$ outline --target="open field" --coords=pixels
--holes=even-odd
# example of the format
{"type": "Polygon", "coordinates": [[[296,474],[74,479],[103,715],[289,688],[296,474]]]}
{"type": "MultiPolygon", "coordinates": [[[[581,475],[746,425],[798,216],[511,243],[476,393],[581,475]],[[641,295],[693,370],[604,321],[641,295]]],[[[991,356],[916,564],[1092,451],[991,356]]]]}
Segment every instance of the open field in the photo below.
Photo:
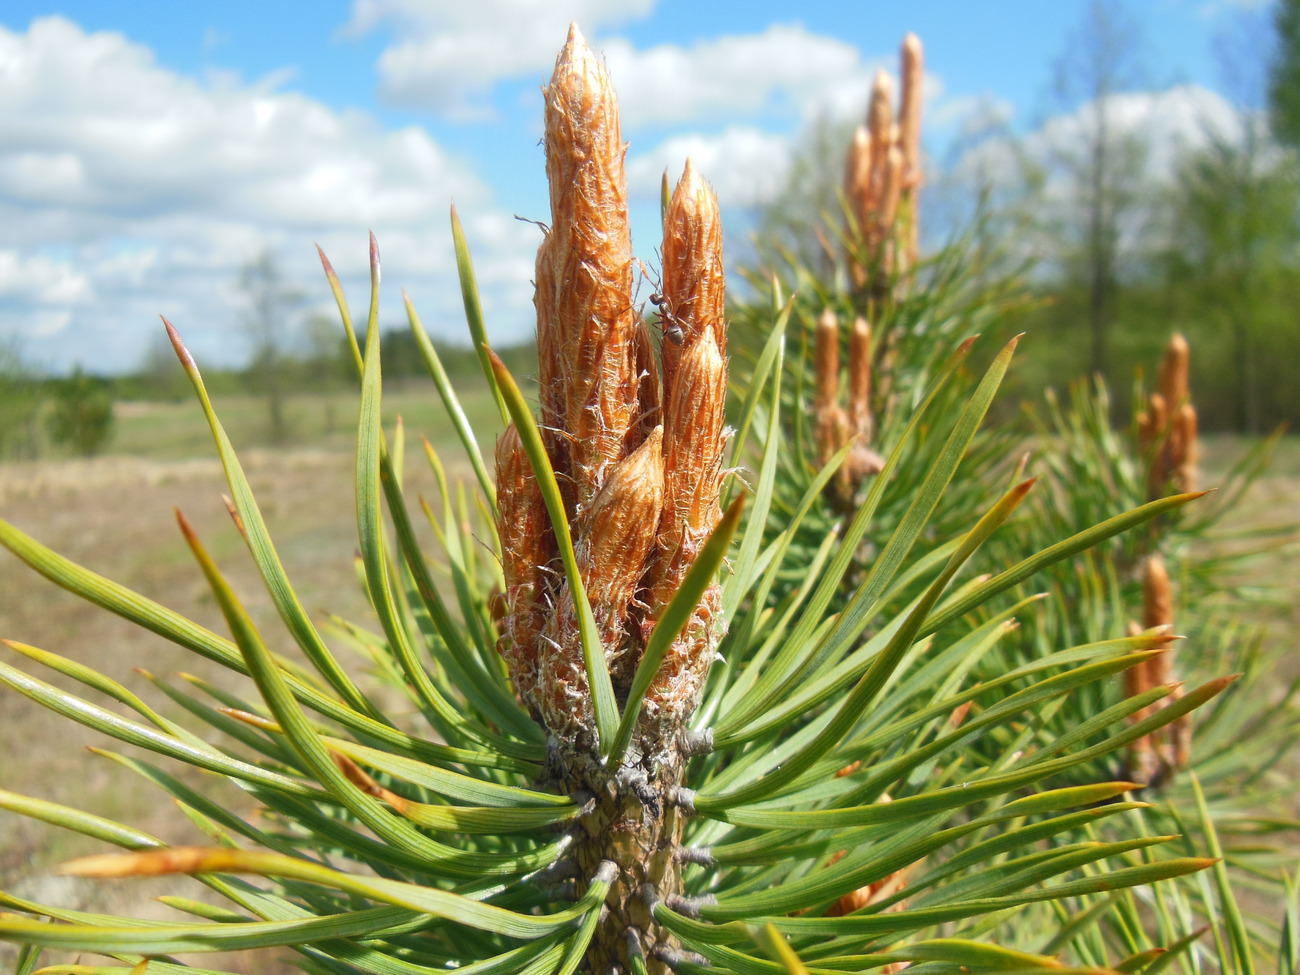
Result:
{"type": "MultiPolygon", "coordinates": [[[[211,437],[195,402],[188,397],[178,402],[119,402],[115,408],[115,429],[107,450],[108,454],[164,460],[212,457],[211,437]]],[[[286,397],[285,414],[289,443],[338,452],[349,452],[356,438],[357,398],[350,391],[286,397]]],[[[434,388],[427,382],[385,387],[384,398],[385,425],[390,428],[396,417],[401,416],[410,434],[427,436],[439,449],[456,443],[434,388]]],[[[238,450],[250,445],[273,446],[266,442],[267,410],[265,399],[253,396],[213,397],[223,423],[238,450]]],[[[457,384],[464,408],[475,430],[492,430],[493,409],[490,397],[479,390],[485,385],[481,374],[474,374],[457,384]]]]}
{"type": "MultiPolygon", "coordinates": [[[[185,510],[259,623],[269,623],[275,614],[220,500],[224,484],[196,406],[185,404],[133,404],[121,412],[114,449],[134,451],[87,460],[50,460],[0,466],[0,515],[60,552],[223,632],[217,609],[173,522],[171,508],[185,510]]],[[[341,395],[297,400],[290,421],[311,447],[241,449],[242,457],[287,569],[310,611],[329,610],[368,624],[371,615],[354,576],[353,462],[349,451],[356,403],[341,395]]],[[[170,841],[196,843],[205,839],[161,794],[109,760],[87,754],[83,746],[125,748],[50,713],[14,692],[0,692],[0,732],[8,745],[0,754],[0,786],[89,809],[136,825],[170,841]]],[[[243,694],[247,682],[63,592],[4,553],[0,555],[0,634],[94,665],[155,704],[162,698],[136,667],[167,677],[186,670],[243,694]]],[[[88,910],[119,910],[175,917],[149,900],[163,889],[197,897],[202,888],[190,881],[96,883],[51,877],[48,866],[100,846],[0,812],[0,888],[88,910]]],[[[412,493],[432,490],[433,481],[414,444],[426,433],[454,471],[467,472],[432,390],[398,390],[388,398],[387,415],[403,414],[412,446],[408,451],[407,484],[412,493]]],[[[1263,523],[1300,505],[1300,440],[1284,441],[1272,472],[1256,485],[1238,516],[1250,523],[1263,523]]],[[[1275,578],[1286,581],[1290,595],[1271,622],[1278,640],[1300,634],[1300,586],[1287,558],[1278,555],[1271,564],[1275,578]]],[[[256,441],[261,422],[261,402],[250,399],[217,404],[237,445],[256,441]]],[[[1207,483],[1244,445],[1237,438],[1211,438],[1206,446],[1207,483]]],[[[484,395],[465,406],[488,429],[491,406],[484,395]]],[[[342,660],[360,671],[366,665],[344,646],[335,646],[342,660]]],[[[251,810],[253,803],[231,789],[230,807],[251,810]]],[[[226,966],[240,970],[246,962],[227,959],[226,966]]],[[[72,684],[54,675],[50,681],[64,687],[72,684]]]]}
{"type": "MultiPolygon", "coordinates": [[[[1290,436],[1280,441],[1267,472],[1238,504],[1225,528],[1261,528],[1300,523],[1300,437],[1290,436]]],[[[1300,538],[1291,537],[1288,543],[1273,548],[1248,565],[1250,576],[1277,590],[1277,604],[1262,622],[1267,624],[1274,638],[1294,644],[1300,641],[1300,572],[1296,568],[1296,557],[1300,550],[1300,538]]],[[[1212,488],[1219,482],[1215,472],[1221,472],[1247,449],[1248,442],[1236,436],[1218,435],[1202,439],[1204,486],[1212,488]]],[[[1300,652],[1283,655],[1288,671],[1278,677],[1289,680],[1300,674],[1300,652]]],[[[1300,748],[1292,757],[1300,762],[1300,748]]]]}
{"type": "MultiPolygon", "coordinates": [[[[129,446],[141,455],[0,464],[0,516],[76,560],[223,633],[225,625],[172,519],[172,508],[181,508],[196,527],[266,634],[275,635],[274,610],[222,504],[224,482],[197,405],[135,404],[120,417],[117,444],[129,446]]],[[[316,445],[291,449],[239,448],[260,434],[263,404],[255,400],[218,403],[288,571],[310,612],[327,609],[352,620],[371,620],[354,572],[353,459],[346,446],[354,439],[355,399],[342,395],[294,402],[290,421],[316,445]]],[[[83,748],[96,745],[146,755],[67,721],[7,689],[0,696],[0,730],[9,744],[0,754],[0,787],[86,808],[135,825],[173,842],[204,842],[204,838],[155,787],[83,748]]],[[[181,715],[135,668],[145,668],[166,679],[183,670],[243,693],[251,683],[60,590],[5,553],[0,553],[0,634],[93,665],[178,719],[181,715]]],[[[201,898],[204,888],[194,882],[172,883],[93,884],[50,876],[46,868],[101,845],[0,811],[0,889],[87,910],[117,910],[176,917],[150,900],[165,888],[201,898]]],[[[400,411],[410,438],[407,484],[412,495],[433,490],[434,480],[418,449],[418,436],[428,435],[453,475],[469,472],[433,392],[399,391],[387,399],[386,424],[400,411]]],[[[366,663],[343,646],[334,646],[342,661],[360,671],[366,663]]],[[[231,808],[252,808],[252,802],[228,789],[231,808]]],[[[492,407],[485,397],[465,403],[472,415],[492,407]]],[[[52,683],[70,689],[78,685],[58,675],[42,674],[52,683]]],[[[12,955],[0,944],[0,970],[8,970],[12,955]]],[[[0,647],[11,663],[17,654],[0,647]]]]}

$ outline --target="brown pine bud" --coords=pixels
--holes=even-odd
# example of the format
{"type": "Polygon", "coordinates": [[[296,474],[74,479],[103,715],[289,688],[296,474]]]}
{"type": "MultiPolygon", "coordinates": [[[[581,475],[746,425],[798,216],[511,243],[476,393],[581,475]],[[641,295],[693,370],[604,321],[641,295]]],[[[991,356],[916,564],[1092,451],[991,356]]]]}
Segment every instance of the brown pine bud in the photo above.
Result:
{"type": "Polygon", "coordinates": [[[1191,402],[1186,402],[1179,410],[1173,426],[1173,433],[1176,437],[1178,448],[1174,461],[1173,477],[1180,492],[1193,492],[1197,490],[1197,466],[1199,459],[1198,428],[1197,412],[1191,402]]]}
{"type": "Polygon", "coordinates": [[[1148,474],[1148,496],[1153,499],[1164,495],[1168,475],[1167,458],[1164,441],[1168,426],[1168,413],[1164,397],[1158,393],[1152,393],[1149,398],[1146,414],[1148,418],[1147,428],[1151,440],[1144,445],[1144,452],[1150,455],[1150,466],[1148,474]]]}
{"type": "Polygon", "coordinates": [[[704,331],[692,344],[681,361],[675,378],[664,436],[665,501],[662,528],[672,535],[684,526],[703,540],[721,517],[718,502],[720,475],[724,443],[724,413],[727,377],[726,363],[710,331],[704,331]]]}
{"type": "MultiPolygon", "coordinates": [[[[872,199],[872,145],[870,135],[866,125],[859,125],[855,131],[845,158],[844,187],[845,203],[849,219],[848,236],[849,241],[863,242],[867,239],[873,222],[872,199]]],[[[859,289],[865,286],[866,276],[864,256],[855,245],[850,245],[848,257],[849,268],[854,287],[859,289]]]]}
{"type": "Polygon", "coordinates": [[[1163,558],[1156,553],[1147,558],[1144,564],[1144,624],[1146,628],[1173,624],[1172,588],[1163,558]]]}
{"type": "MultiPolygon", "coordinates": [[[[1146,559],[1144,567],[1144,622],[1147,628],[1164,625],[1172,628],[1174,614],[1172,585],[1163,558],[1156,553],[1146,559]]],[[[1184,715],[1153,735],[1155,748],[1160,768],[1158,777],[1165,778],[1174,770],[1186,764],[1190,742],[1190,725],[1188,716],[1184,715]]],[[[1172,649],[1147,661],[1146,687],[1175,683],[1172,649]]],[[[1170,695],[1175,700],[1183,695],[1179,687],[1170,695]]]]}
{"type": "MultiPolygon", "coordinates": [[[[665,438],[665,493],[654,566],[651,571],[643,638],[647,638],[720,518],[719,495],[723,453],[726,364],[709,331],[703,331],[680,360],[665,438]]],[[[721,603],[717,585],[708,589],[689,624],[669,649],[647,697],[646,721],[659,721],[693,711],[715,651],[717,635],[714,621],[721,603]]]]}
{"type": "Polygon", "coordinates": [[[848,375],[848,405],[850,425],[853,433],[864,444],[869,443],[873,433],[873,421],[870,404],[872,371],[872,339],[870,325],[865,317],[858,316],[850,333],[848,375]]]}
{"type": "Polygon", "coordinates": [[[640,445],[655,427],[662,424],[662,393],[659,366],[648,324],[642,319],[638,319],[635,337],[635,365],[638,377],[638,389],[639,411],[637,421],[632,428],[632,441],[628,446],[629,452],[640,445]]]}
{"type": "Polygon", "coordinates": [[[624,168],[624,151],[614,93],[604,68],[573,25],[545,93],[545,149],[553,223],[538,253],[536,302],[544,427],[566,431],[566,438],[551,437],[556,468],[567,477],[575,510],[580,511],[600,490],[612,465],[623,458],[628,431],[638,412],[634,314],[630,300],[633,271],[624,168]]]}
{"type": "Polygon", "coordinates": [[[553,556],[553,536],[541,493],[513,423],[499,438],[496,449],[497,527],[501,543],[501,560],[505,584],[502,602],[504,607],[498,646],[507,663],[513,683],[528,706],[533,707],[537,682],[538,639],[543,626],[548,600],[546,595],[547,565],[553,556]]]}
{"type": "MultiPolygon", "coordinates": [[[[724,443],[723,418],[727,380],[725,353],[725,278],[723,273],[721,226],[714,194],[688,161],[671,199],[665,216],[663,292],[666,313],[678,330],[677,341],[665,340],[663,348],[665,496],[653,564],[647,575],[646,611],[642,623],[642,639],[647,638],[720,516],[718,501],[724,443]]],[[[647,695],[642,724],[671,721],[694,708],[714,651],[718,595],[716,585],[707,592],[690,623],[669,650],[647,695]]]]}
{"type": "Polygon", "coordinates": [[[615,466],[601,491],[578,519],[575,528],[578,563],[594,610],[601,606],[622,613],[644,569],[645,558],[655,540],[655,527],[662,511],[664,498],[664,428],[658,425],[635,451],[615,466]]]}
{"type": "Polygon", "coordinates": [[[867,126],[870,137],[873,168],[878,172],[887,155],[888,150],[895,142],[894,124],[892,100],[893,90],[893,83],[887,72],[881,69],[876,74],[873,80],[867,116],[867,126]]]}
{"type": "Polygon", "coordinates": [[[886,156],[886,164],[883,171],[879,209],[879,223],[882,234],[887,235],[896,220],[905,178],[905,159],[899,144],[895,143],[890,146],[886,156]]]}
{"type": "MultiPolygon", "coordinates": [[[[838,317],[832,308],[826,308],[820,317],[815,330],[814,351],[815,388],[814,393],[814,434],[819,462],[824,465],[850,440],[851,432],[848,416],[839,403],[840,373],[840,346],[838,317]]],[[[841,495],[850,488],[845,471],[842,466],[836,477],[836,492],[841,495]]]]}
{"type": "MultiPolygon", "coordinates": [[[[1140,736],[1129,744],[1127,774],[1142,785],[1150,783],[1157,777],[1157,761],[1152,737],[1148,734],[1140,736]]],[[[1125,698],[1133,697],[1145,692],[1150,687],[1148,661],[1144,660],[1123,672],[1125,698]]],[[[1149,716],[1155,708],[1149,705],[1130,715],[1129,724],[1135,724],[1149,716]]],[[[1140,635],[1144,628],[1134,620],[1129,622],[1126,634],[1131,637],[1140,635]]]]}
{"type": "Polygon", "coordinates": [[[867,125],[870,142],[871,171],[862,230],[866,251],[865,257],[869,270],[878,273],[889,228],[883,216],[891,178],[891,154],[896,148],[897,131],[893,119],[892,94],[893,83],[885,70],[879,70],[874,79],[868,109],[867,125]]]}
{"type": "Polygon", "coordinates": [[[922,180],[921,137],[921,121],[923,98],[923,58],[921,42],[915,34],[909,33],[904,40],[901,53],[900,147],[903,153],[904,169],[902,208],[906,222],[903,229],[902,258],[902,271],[914,267],[919,258],[919,193],[922,180]]]}
{"type": "MultiPolygon", "coordinates": [[[[815,436],[818,461],[824,465],[851,439],[851,432],[848,416],[845,410],[837,404],[830,404],[824,407],[818,407],[815,414],[815,436]]],[[[848,478],[843,466],[839,473],[839,478],[848,478]]],[[[844,487],[850,486],[845,480],[844,487]]]]}
{"type": "Polygon", "coordinates": [[[925,68],[920,39],[916,34],[908,34],[902,41],[900,56],[902,64],[902,88],[898,108],[898,139],[907,162],[907,171],[909,182],[915,184],[920,177],[920,109],[922,105],[925,68]]]}
{"type": "MultiPolygon", "coordinates": [[[[574,527],[575,555],[612,678],[625,683],[635,662],[627,660],[626,621],[630,605],[646,567],[647,558],[654,544],[664,496],[663,427],[656,427],[638,449],[611,468],[604,487],[580,514],[574,527]]],[[[553,614],[545,629],[539,652],[540,711],[549,730],[554,734],[591,733],[591,707],[572,593],[567,584],[560,587],[553,614]]]]}
{"type": "Polygon", "coordinates": [[[817,321],[814,343],[814,367],[815,381],[814,404],[818,411],[834,406],[838,402],[840,373],[839,358],[840,350],[838,317],[833,309],[827,307],[817,321]]]}
{"type": "Polygon", "coordinates": [[[914,190],[919,185],[921,172],[921,157],[920,153],[923,94],[923,54],[921,41],[913,32],[905,36],[901,49],[901,87],[899,121],[899,142],[906,163],[907,185],[914,190]]]}
{"type": "Polygon", "coordinates": [[[885,165],[882,173],[880,187],[880,199],[878,204],[876,237],[882,274],[888,276],[897,269],[896,252],[897,244],[895,230],[904,183],[905,164],[901,148],[895,143],[890,145],[885,157],[885,165]]]}
{"type": "Polygon", "coordinates": [[[1151,414],[1144,409],[1136,415],[1136,423],[1138,442],[1140,448],[1144,453],[1150,449],[1155,439],[1155,433],[1152,421],[1151,414]]]}
{"type": "Polygon", "coordinates": [[[725,310],[725,282],[721,220],[715,195],[688,159],[668,205],[664,223],[662,293],[665,340],[662,344],[665,402],[671,402],[675,370],[683,353],[705,330],[710,331],[719,354],[726,355],[725,310]]]}
{"type": "MultiPolygon", "coordinates": [[[[1147,690],[1146,678],[1147,674],[1144,661],[1124,671],[1125,697],[1133,697],[1147,690]]],[[[1130,637],[1138,637],[1143,631],[1143,627],[1137,621],[1129,621],[1126,628],[1126,635],[1130,637]]]]}
{"type": "Polygon", "coordinates": [[[1185,338],[1176,332],[1169,340],[1161,363],[1159,375],[1159,391],[1170,414],[1174,416],[1189,397],[1190,348],[1185,338]]]}
{"type": "Polygon", "coordinates": [[[846,202],[850,205],[850,211],[855,220],[859,221],[858,231],[862,230],[861,223],[865,218],[865,209],[870,195],[871,161],[871,141],[869,131],[865,125],[858,125],[853,133],[845,159],[843,188],[846,202]]]}

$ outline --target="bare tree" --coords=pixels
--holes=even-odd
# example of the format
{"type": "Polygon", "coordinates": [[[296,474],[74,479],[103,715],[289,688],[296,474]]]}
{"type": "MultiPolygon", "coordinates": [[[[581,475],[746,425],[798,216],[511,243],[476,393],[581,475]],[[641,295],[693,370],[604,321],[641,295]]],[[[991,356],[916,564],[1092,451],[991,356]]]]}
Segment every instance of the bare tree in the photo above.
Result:
{"type": "Polygon", "coordinates": [[[295,328],[291,315],[302,299],[301,294],[285,283],[273,253],[268,248],[241,267],[238,286],[249,304],[244,326],[252,345],[249,371],[258,391],[265,396],[268,410],[268,436],[273,443],[283,443],[287,438],[288,431],[284,410],[284,402],[287,390],[286,376],[287,354],[293,343],[295,328]]]}
{"type": "Polygon", "coordinates": [[[1056,64],[1054,89],[1058,102],[1065,107],[1082,106],[1085,119],[1079,144],[1056,147],[1055,164],[1068,179],[1076,211],[1066,220],[1075,226],[1063,228],[1074,243],[1072,261],[1086,291],[1086,312],[1089,334],[1089,364],[1092,372],[1106,375],[1110,364],[1109,334],[1116,315],[1119,257],[1124,216],[1137,198],[1136,174],[1140,171],[1142,147],[1129,126],[1126,131],[1117,126],[1115,96],[1133,88],[1139,81],[1140,40],[1136,29],[1119,0],[1090,0],[1083,18],[1056,64]]]}

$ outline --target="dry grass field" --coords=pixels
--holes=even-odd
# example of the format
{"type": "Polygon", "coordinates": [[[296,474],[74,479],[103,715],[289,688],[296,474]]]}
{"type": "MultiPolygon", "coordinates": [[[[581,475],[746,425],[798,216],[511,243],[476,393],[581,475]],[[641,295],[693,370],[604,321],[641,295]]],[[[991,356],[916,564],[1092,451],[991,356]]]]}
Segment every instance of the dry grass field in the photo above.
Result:
{"type": "MultiPolygon", "coordinates": [[[[224,480],[196,405],[190,404],[131,404],[119,417],[114,449],[130,448],[137,454],[0,464],[0,515],[56,550],[223,633],[225,625],[175,524],[172,510],[179,507],[196,526],[265,633],[275,637],[274,610],[223,505],[224,480]]],[[[240,449],[240,455],[290,576],[309,611],[325,610],[362,622],[371,619],[354,571],[353,458],[348,451],[356,401],[341,395],[293,404],[294,430],[307,430],[316,447],[240,449]]],[[[176,842],[203,843],[203,835],[156,789],[110,761],[86,752],[86,745],[135,751],[49,712],[7,688],[0,695],[0,732],[10,744],[0,752],[0,787],[86,808],[176,842]]],[[[158,706],[169,718],[182,716],[135,668],[166,678],[185,670],[243,694],[252,683],[64,592],[0,551],[0,634],[93,665],[158,706]]],[[[175,919],[177,915],[150,901],[172,883],[93,884],[50,875],[48,867],[99,845],[0,811],[0,889],[83,910],[122,910],[175,919]]],[[[431,391],[391,396],[388,410],[402,414],[411,438],[407,490],[428,493],[435,483],[415,438],[429,436],[453,475],[469,472],[431,391]]],[[[261,403],[238,400],[219,405],[237,448],[255,438],[261,419],[261,403]]],[[[332,640],[338,657],[360,673],[367,662],[332,640]]],[[[232,809],[253,804],[234,789],[225,790],[232,809]]],[[[0,944],[0,970],[9,970],[13,951],[0,944]]],[[[75,683],[47,672],[41,677],[71,690],[75,683]]],[[[202,897],[203,887],[187,880],[185,895],[202,897]]],[[[233,970],[254,970],[235,960],[225,959],[233,970]]],[[[469,412],[490,404],[467,402],[469,412]]],[[[191,782],[200,783],[202,773],[189,772],[191,782]]]]}
{"type": "MultiPolygon", "coordinates": [[[[0,465],[0,515],[61,552],[222,632],[218,611],[173,522],[172,508],[181,508],[196,526],[258,621],[268,623],[275,614],[220,500],[224,486],[219,465],[211,456],[196,406],[135,404],[121,414],[115,450],[133,450],[89,460],[49,460],[0,465]]],[[[326,609],[363,622],[371,617],[354,575],[352,459],[347,450],[354,405],[343,395],[294,405],[301,430],[311,423],[312,448],[244,450],[241,455],[288,571],[309,611],[326,609]]],[[[161,794],[114,763],[85,752],[85,746],[123,747],[46,711],[15,692],[0,691],[0,787],[92,809],[177,842],[203,842],[203,836],[161,794]]],[[[89,663],[157,703],[161,697],[135,667],[166,677],[187,670],[242,692],[239,678],[57,589],[5,553],[0,553],[0,634],[89,663]]],[[[177,881],[97,883],[53,877],[47,868],[98,845],[0,812],[0,888],[86,910],[120,909],[176,917],[150,899],[163,889],[201,897],[199,884],[187,881],[180,892],[177,881]]],[[[1273,520],[1279,510],[1300,511],[1300,442],[1285,442],[1272,473],[1257,484],[1237,516],[1251,522],[1273,520]]],[[[454,470],[460,468],[459,453],[431,392],[398,392],[388,407],[405,415],[411,435],[428,434],[454,470]]],[[[1277,556],[1270,568],[1291,594],[1272,622],[1278,639],[1293,640],[1300,631],[1300,587],[1289,557],[1277,556]]],[[[259,416],[255,401],[222,405],[237,445],[250,440],[259,416]]],[[[1211,439],[1206,454],[1207,482],[1243,445],[1233,438],[1211,439]]],[[[429,491],[434,482],[414,448],[408,456],[408,488],[429,491]]],[[[339,657],[360,672],[366,662],[336,643],[339,657]]],[[[253,970],[246,959],[222,959],[231,970],[253,970]]],[[[228,791],[232,809],[252,804],[233,789],[228,791]]],[[[0,969],[7,969],[13,954],[0,945],[0,969]]],[[[480,417],[489,404],[473,400],[466,406],[480,417]]],[[[264,957],[255,970],[272,971],[264,957]]],[[[51,682],[71,686],[55,674],[51,682]]]]}

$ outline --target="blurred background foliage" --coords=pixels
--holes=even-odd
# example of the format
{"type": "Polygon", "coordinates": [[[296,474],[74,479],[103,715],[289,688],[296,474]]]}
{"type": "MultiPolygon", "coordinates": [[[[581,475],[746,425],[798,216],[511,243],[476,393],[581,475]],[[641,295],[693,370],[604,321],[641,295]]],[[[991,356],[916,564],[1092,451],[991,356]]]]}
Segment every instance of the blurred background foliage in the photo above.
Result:
{"type": "MultiPolygon", "coordinates": [[[[1088,375],[1100,376],[1114,388],[1116,408],[1126,411],[1134,367],[1155,362],[1170,332],[1181,331],[1199,351],[1192,379],[1204,430],[1259,434],[1300,419],[1300,385],[1295,382],[1295,357],[1300,348],[1300,319],[1294,314],[1300,273],[1300,3],[1277,3],[1274,20],[1243,21],[1238,34],[1222,38],[1220,58],[1236,116],[1203,119],[1205,139],[1179,149],[1168,179],[1156,181],[1146,163],[1153,150],[1141,125],[1122,124],[1123,94],[1143,83],[1143,40],[1127,26],[1122,4],[1097,0],[1065,44],[1049,89],[1058,110],[1084,109],[1078,138],[1066,148],[1029,146],[1011,134],[996,116],[970,130],[943,160],[929,160],[922,216],[930,253],[966,235],[976,256],[967,273],[995,281],[1019,274],[1027,292],[1022,314],[1006,319],[1005,329],[1030,333],[1008,387],[1024,398],[1088,375]]],[[[840,208],[837,200],[849,130],[825,124],[813,128],[791,168],[786,191],[757,218],[759,250],[779,251],[826,281],[834,269],[828,241],[815,230],[840,208]]]]}
{"type": "MultiPolygon", "coordinates": [[[[1124,94],[1142,85],[1148,39],[1130,27],[1122,2],[1093,0],[1043,85],[1054,111],[1081,111],[1080,137],[1067,147],[1034,152],[992,113],[986,123],[974,122],[943,159],[927,159],[922,219],[927,253],[961,238],[975,256],[963,269],[973,280],[1017,281],[1025,289],[1019,315],[1005,317],[1003,331],[1030,333],[1001,406],[1086,376],[1101,376],[1111,388],[1117,420],[1127,414],[1133,369],[1155,361],[1170,332],[1180,331],[1198,351],[1192,376],[1203,431],[1260,434],[1300,420],[1300,383],[1294,381],[1300,322],[1294,310],[1300,297],[1300,2],[1279,0],[1271,17],[1244,18],[1221,42],[1222,71],[1236,117],[1204,119],[1205,138],[1178,151],[1168,178],[1153,180],[1143,125],[1120,124],[1124,94]]],[[[254,442],[309,442],[333,430],[319,397],[348,391],[345,348],[332,327],[313,318],[279,272],[274,252],[251,255],[233,286],[244,298],[243,337],[251,355],[242,369],[208,370],[214,394],[261,398],[263,419],[247,427],[254,442]],[[304,397],[315,422],[302,419],[304,397]]],[[[780,253],[826,282],[836,273],[828,239],[816,230],[836,211],[849,128],[825,122],[811,126],[776,199],[740,221],[753,229],[752,239],[729,241],[732,256],[780,253]]],[[[46,415],[65,388],[63,377],[45,375],[14,340],[0,350],[0,460],[89,452],[76,439],[54,437],[46,415]]],[[[142,416],[160,413],[137,405],[185,401],[186,394],[160,332],[130,374],[99,377],[101,393],[117,402],[116,438],[97,443],[94,449],[130,453],[149,437],[132,434],[142,416]]],[[[420,371],[420,357],[400,322],[385,323],[384,372],[398,384],[420,371]]],[[[472,350],[448,344],[443,359],[452,378],[476,368],[472,350]]],[[[205,443],[195,419],[195,452],[205,443]]]]}

